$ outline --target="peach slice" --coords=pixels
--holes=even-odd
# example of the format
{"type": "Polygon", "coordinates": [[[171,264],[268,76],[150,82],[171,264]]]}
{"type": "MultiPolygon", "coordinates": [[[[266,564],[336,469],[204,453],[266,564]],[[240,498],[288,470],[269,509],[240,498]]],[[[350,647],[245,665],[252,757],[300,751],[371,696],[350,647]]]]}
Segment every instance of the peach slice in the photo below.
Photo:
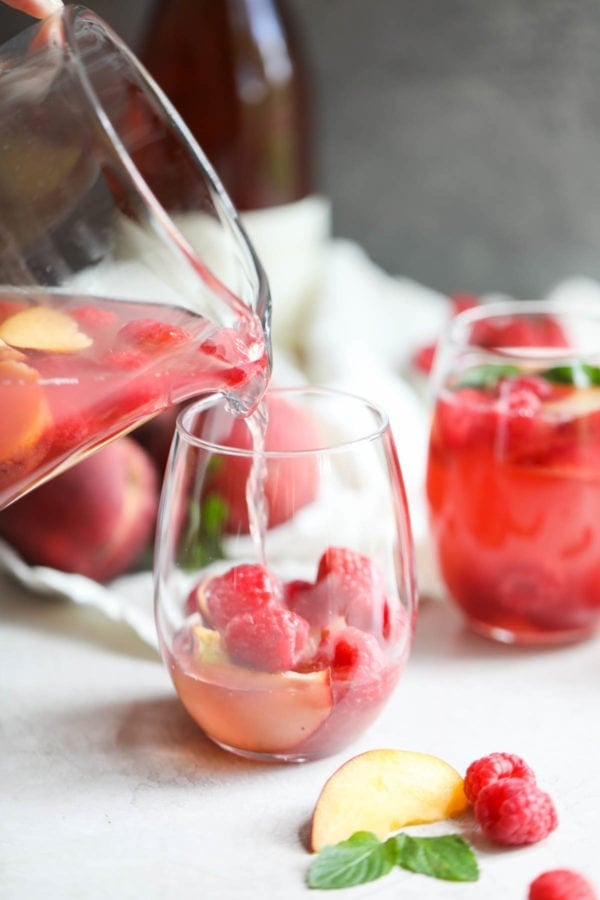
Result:
{"type": "Polygon", "coordinates": [[[0,323],[0,337],[5,343],[17,348],[58,353],[73,353],[87,348],[93,343],[90,337],[80,330],[75,319],[58,310],[42,306],[33,306],[15,313],[0,323]]]}
{"type": "Polygon", "coordinates": [[[3,412],[0,434],[0,462],[21,457],[34,445],[50,422],[50,414],[42,387],[39,383],[37,371],[17,358],[13,358],[0,347],[0,408],[3,412]]]}
{"type": "Polygon", "coordinates": [[[544,405],[544,410],[562,418],[573,418],[577,416],[583,416],[600,411],[600,388],[596,387],[588,387],[570,392],[564,397],[558,400],[547,402],[544,405]]]}
{"type": "Polygon", "coordinates": [[[197,648],[193,663],[193,670],[184,672],[175,666],[172,674],[176,688],[190,714],[209,736],[220,743],[255,753],[284,753],[294,748],[315,732],[330,714],[332,707],[332,696],[329,671],[266,673],[238,666],[231,661],[223,648],[219,632],[197,625],[194,630],[197,648]],[[190,687],[190,675],[195,683],[190,687]]]}
{"type": "Polygon", "coordinates": [[[311,850],[316,851],[327,845],[335,844],[348,838],[356,831],[371,831],[381,839],[407,825],[426,823],[440,820],[460,814],[469,806],[463,788],[463,778],[455,769],[439,757],[417,752],[392,749],[378,749],[359,754],[337,769],[324,786],[314,809],[311,833],[311,850]]]}

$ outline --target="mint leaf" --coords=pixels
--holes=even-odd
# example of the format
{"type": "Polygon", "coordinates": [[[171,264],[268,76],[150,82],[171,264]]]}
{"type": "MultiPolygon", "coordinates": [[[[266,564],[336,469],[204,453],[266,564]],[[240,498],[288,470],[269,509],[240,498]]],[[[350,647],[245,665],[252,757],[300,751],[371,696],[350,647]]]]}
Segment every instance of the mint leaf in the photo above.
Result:
{"type": "Polygon", "coordinates": [[[432,837],[414,837],[401,833],[387,840],[395,844],[397,865],[407,870],[440,879],[451,881],[477,881],[479,874],[478,865],[472,848],[460,835],[454,834],[432,837]]]}
{"type": "Polygon", "coordinates": [[[540,373],[545,379],[554,383],[567,385],[571,385],[582,388],[593,386],[600,386],[600,367],[594,366],[584,363],[578,363],[570,365],[565,365],[553,367],[540,373]]]}
{"type": "Polygon", "coordinates": [[[495,386],[502,377],[519,375],[520,371],[519,367],[515,365],[505,364],[483,364],[479,366],[475,366],[464,373],[457,384],[457,388],[469,387],[483,389],[489,389],[495,386]]]}
{"type": "Polygon", "coordinates": [[[183,567],[191,570],[203,567],[216,559],[223,558],[222,539],[224,524],[228,514],[228,507],[219,494],[208,494],[201,503],[194,501],[189,505],[187,535],[182,543],[183,553],[180,562],[183,567]]]}
{"type": "Polygon", "coordinates": [[[329,889],[345,888],[373,881],[389,873],[395,865],[409,871],[448,881],[465,882],[478,880],[479,869],[472,847],[458,834],[445,835],[436,837],[413,837],[401,832],[382,842],[372,832],[356,832],[347,840],[322,849],[309,869],[307,883],[310,888],[329,889]]]}
{"type": "Polygon", "coordinates": [[[308,872],[307,883],[310,888],[333,889],[349,887],[376,880],[391,871],[396,863],[396,846],[388,841],[382,842],[371,832],[356,832],[347,840],[322,849],[312,864],[308,872]]]}

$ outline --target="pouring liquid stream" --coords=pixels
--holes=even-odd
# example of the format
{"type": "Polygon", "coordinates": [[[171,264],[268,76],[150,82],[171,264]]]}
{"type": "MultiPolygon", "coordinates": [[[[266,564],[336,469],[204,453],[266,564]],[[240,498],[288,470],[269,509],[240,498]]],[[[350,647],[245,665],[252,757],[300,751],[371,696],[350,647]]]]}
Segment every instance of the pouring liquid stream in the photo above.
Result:
{"type": "Polygon", "coordinates": [[[268,425],[268,411],[265,403],[261,403],[247,418],[247,424],[252,440],[253,453],[250,471],[246,485],[246,500],[250,533],[257,553],[257,557],[262,565],[266,567],[265,537],[268,523],[268,503],[265,490],[267,474],[266,458],[264,454],[266,430],[268,425]]]}

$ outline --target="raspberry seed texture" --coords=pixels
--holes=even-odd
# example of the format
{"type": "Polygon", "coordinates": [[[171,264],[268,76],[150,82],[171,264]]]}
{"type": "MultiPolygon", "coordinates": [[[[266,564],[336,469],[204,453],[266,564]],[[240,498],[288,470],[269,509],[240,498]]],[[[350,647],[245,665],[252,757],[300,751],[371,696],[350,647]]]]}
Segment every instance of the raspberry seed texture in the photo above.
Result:
{"type": "Polygon", "coordinates": [[[476,819],[485,835],[491,840],[502,845],[516,846],[536,843],[544,839],[557,827],[558,819],[552,799],[533,782],[522,778],[512,777],[494,781],[482,789],[477,798],[474,809],[476,819]]]}
{"type": "Polygon", "coordinates": [[[535,783],[535,773],[522,758],[514,754],[499,752],[495,752],[474,761],[468,768],[465,775],[464,788],[467,799],[474,805],[483,788],[496,781],[506,778],[521,778],[535,783]]]}

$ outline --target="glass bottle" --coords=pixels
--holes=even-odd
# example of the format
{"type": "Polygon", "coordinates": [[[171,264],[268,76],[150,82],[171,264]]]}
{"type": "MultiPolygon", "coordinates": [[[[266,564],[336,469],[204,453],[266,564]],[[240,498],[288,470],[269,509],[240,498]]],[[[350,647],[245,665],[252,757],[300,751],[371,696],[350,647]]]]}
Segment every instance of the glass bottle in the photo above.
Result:
{"type": "Polygon", "coordinates": [[[308,73],[302,43],[285,0],[159,0],[139,52],[142,61],[169,97],[215,167],[235,205],[239,209],[269,277],[274,298],[273,334],[275,343],[291,344],[301,339],[301,326],[316,297],[322,270],[324,242],[329,231],[329,208],[324,198],[315,194],[312,115],[308,73]]]}

